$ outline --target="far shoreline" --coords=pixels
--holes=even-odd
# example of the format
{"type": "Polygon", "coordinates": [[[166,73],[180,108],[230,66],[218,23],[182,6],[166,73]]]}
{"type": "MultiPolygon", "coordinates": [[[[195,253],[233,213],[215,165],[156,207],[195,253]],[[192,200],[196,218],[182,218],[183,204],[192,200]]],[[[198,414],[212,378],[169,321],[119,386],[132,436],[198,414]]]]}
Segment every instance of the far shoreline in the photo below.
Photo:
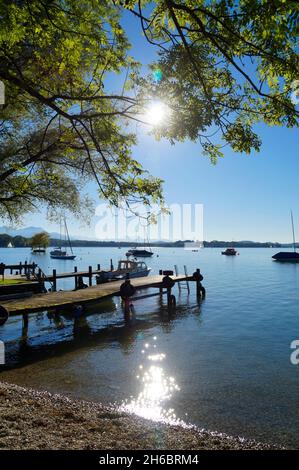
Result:
{"type": "MultiPolygon", "coordinates": [[[[181,248],[187,251],[192,251],[192,246],[185,247],[185,244],[189,244],[194,242],[189,240],[172,242],[166,242],[160,241],[147,243],[146,246],[144,243],[127,241],[108,241],[86,240],[81,240],[71,239],[72,247],[93,248],[133,248],[137,247],[144,248],[145,246],[149,248],[181,248]]],[[[236,242],[228,241],[204,241],[201,247],[195,245],[193,251],[199,251],[203,248],[227,248],[231,247],[238,248],[271,248],[276,249],[293,247],[293,244],[289,243],[242,241],[234,241],[236,242]]],[[[22,240],[15,241],[15,237],[10,237],[4,240],[6,241],[1,240],[1,233],[0,236],[0,248],[31,248],[30,239],[25,238],[22,240]],[[7,246],[10,242],[13,246],[7,246]]],[[[49,248],[60,246],[60,240],[51,238],[49,248]]],[[[299,249],[299,244],[295,246],[299,249]]]]}

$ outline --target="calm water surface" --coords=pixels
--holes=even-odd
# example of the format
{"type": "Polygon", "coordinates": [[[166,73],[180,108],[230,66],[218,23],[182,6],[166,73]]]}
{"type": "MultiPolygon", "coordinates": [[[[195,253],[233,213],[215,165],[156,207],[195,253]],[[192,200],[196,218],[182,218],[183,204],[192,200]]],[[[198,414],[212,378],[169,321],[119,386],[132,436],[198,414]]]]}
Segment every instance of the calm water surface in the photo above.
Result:
{"type": "MultiPolygon", "coordinates": [[[[295,447],[299,447],[299,365],[295,366],[290,363],[290,343],[299,337],[299,265],[274,263],[271,258],[276,249],[240,249],[240,256],[232,257],[220,256],[221,249],[204,249],[197,253],[171,248],[156,248],[154,258],[147,261],[154,275],[160,269],[171,269],[175,263],[182,269],[185,263],[190,274],[199,266],[203,273],[207,296],[200,306],[197,302],[193,284],[189,296],[184,288],[180,295],[176,287],[177,307],[175,314],[169,316],[164,300],[154,297],[135,302],[135,318],[129,323],[124,322],[122,309],[117,298],[89,307],[85,317],[76,321],[66,314],[54,316],[46,312],[30,315],[28,335],[23,329],[21,320],[13,316],[0,330],[0,337],[6,344],[6,365],[0,376],[4,380],[105,403],[117,403],[120,407],[152,419],[182,420],[200,427],[295,447]]],[[[28,249],[0,249],[0,259],[6,263],[35,260],[46,273],[54,267],[60,272],[72,270],[74,265],[82,268],[99,263],[108,269],[110,257],[116,262],[127,250],[99,248],[76,248],[76,261],[51,260],[48,255],[32,256],[28,249]]],[[[73,281],[67,280],[57,286],[62,289],[73,288],[73,281]]]]}

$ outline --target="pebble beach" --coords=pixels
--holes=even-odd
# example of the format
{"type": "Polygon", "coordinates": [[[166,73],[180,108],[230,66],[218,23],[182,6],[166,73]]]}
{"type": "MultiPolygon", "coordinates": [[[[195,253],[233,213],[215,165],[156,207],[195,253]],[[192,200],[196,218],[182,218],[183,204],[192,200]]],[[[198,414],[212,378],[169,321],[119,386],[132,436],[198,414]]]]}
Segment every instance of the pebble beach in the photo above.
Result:
{"type": "Polygon", "coordinates": [[[43,391],[39,391],[0,381],[0,448],[12,450],[42,449],[61,450],[82,449],[99,450],[104,449],[133,450],[143,449],[218,450],[224,449],[243,450],[255,449],[260,450],[270,449],[275,447],[254,441],[199,429],[195,427],[189,427],[177,426],[154,422],[125,413],[120,412],[116,408],[104,406],[98,403],[71,399],[66,396],[43,391]]]}

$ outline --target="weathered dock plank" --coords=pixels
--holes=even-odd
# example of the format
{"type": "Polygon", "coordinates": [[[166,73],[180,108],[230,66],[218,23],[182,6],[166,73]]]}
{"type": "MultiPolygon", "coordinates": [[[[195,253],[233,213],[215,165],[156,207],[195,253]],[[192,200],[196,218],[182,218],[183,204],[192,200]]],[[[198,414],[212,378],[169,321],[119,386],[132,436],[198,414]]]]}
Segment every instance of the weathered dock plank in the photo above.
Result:
{"type": "MultiPolygon", "coordinates": [[[[9,313],[9,315],[20,315],[44,310],[70,306],[76,304],[83,304],[94,301],[117,295],[119,294],[120,285],[124,282],[121,280],[98,285],[75,291],[65,291],[51,292],[43,294],[37,294],[32,297],[16,300],[1,302],[1,304],[9,313]]],[[[161,275],[158,275],[152,276],[131,279],[131,283],[138,289],[142,289],[154,287],[160,287],[163,276],[161,275]]],[[[193,276],[178,275],[176,276],[171,276],[174,281],[177,282],[189,280],[190,281],[194,280],[193,276]]]]}
{"type": "Polygon", "coordinates": [[[77,277],[89,277],[90,275],[94,276],[99,274],[103,271],[99,270],[95,270],[89,271],[86,270],[82,271],[77,271],[61,273],[56,273],[56,275],[54,276],[50,274],[45,274],[43,278],[44,281],[52,282],[55,279],[61,279],[77,277]]]}

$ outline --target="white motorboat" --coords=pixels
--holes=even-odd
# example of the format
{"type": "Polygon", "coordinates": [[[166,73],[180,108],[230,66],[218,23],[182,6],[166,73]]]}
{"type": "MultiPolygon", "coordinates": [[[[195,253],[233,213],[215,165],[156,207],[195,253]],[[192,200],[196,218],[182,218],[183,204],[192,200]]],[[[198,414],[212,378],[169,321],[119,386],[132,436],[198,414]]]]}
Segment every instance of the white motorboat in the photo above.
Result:
{"type": "Polygon", "coordinates": [[[96,279],[98,284],[109,281],[113,280],[117,280],[124,279],[128,275],[130,279],[132,278],[143,277],[148,276],[152,268],[148,268],[145,262],[141,261],[130,260],[119,260],[117,269],[108,271],[103,271],[98,275],[96,279]]]}

